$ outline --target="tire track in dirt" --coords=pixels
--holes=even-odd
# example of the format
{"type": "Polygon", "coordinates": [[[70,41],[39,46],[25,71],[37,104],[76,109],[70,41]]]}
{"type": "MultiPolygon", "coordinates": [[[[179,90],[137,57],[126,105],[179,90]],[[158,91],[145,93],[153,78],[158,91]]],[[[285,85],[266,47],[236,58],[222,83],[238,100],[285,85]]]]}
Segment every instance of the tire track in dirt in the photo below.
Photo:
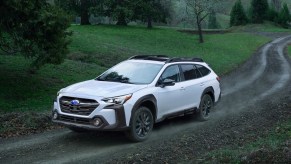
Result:
{"type": "MultiPolygon", "coordinates": [[[[260,60],[258,61],[256,69],[252,69],[254,70],[254,72],[247,74],[251,76],[244,78],[248,80],[242,81],[233,81],[231,85],[234,87],[229,87],[224,90],[222,94],[224,96],[226,96],[233,93],[238,91],[251,84],[261,76],[262,76],[266,68],[267,64],[267,55],[271,48],[277,44],[287,39],[290,39],[291,37],[291,36],[287,36],[285,37],[279,38],[265,45],[260,53],[260,60]]],[[[280,56],[283,57],[283,49],[282,47],[282,52],[280,56]]],[[[284,46],[280,46],[283,47],[287,45],[287,42],[284,46]]],[[[285,62],[284,64],[286,64],[285,62]]]]}

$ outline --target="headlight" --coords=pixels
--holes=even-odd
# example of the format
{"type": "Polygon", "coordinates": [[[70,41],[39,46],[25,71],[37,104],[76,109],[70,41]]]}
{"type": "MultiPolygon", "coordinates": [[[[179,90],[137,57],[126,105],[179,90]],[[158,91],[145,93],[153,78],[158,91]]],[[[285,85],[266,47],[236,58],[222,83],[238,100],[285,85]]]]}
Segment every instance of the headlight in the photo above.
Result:
{"type": "Polygon", "coordinates": [[[101,100],[107,103],[114,104],[123,104],[127,101],[132,97],[132,94],[128,94],[129,95],[118,96],[116,97],[106,98],[103,99],[101,100]]]}

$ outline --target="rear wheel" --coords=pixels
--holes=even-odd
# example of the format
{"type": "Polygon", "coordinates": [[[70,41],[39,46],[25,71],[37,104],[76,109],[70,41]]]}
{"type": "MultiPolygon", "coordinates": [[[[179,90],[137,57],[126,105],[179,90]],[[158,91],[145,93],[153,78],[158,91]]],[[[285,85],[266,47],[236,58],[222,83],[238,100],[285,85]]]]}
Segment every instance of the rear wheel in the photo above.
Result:
{"type": "Polygon", "coordinates": [[[130,129],[127,133],[128,133],[127,135],[129,139],[135,142],[140,142],[146,140],[149,136],[150,135],[153,128],[154,121],[153,116],[150,110],[146,107],[141,107],[135,111],[132,117],[130,129]]]}
{"type": "Polygon", "coordinates": [[[200,103],[198,113],[198,118],[200,121],[204,121],[208,120],[210,116],[209,113],[212,111],[213,107],[213,101],[210,95],[208,94],[207,94],[203,95],[203,96],[200,103]]]}

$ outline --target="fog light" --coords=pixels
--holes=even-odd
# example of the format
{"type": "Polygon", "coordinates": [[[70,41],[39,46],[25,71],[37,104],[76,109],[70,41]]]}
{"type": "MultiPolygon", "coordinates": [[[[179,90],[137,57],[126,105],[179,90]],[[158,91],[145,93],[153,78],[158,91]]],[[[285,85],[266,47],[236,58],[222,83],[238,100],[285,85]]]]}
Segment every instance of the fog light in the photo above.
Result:
{"type": "Polygon", "coordinates": [[[53,118],[54,120],[58,118],[58,113],[56,112],[53,113],[53,118]]]}
{"type": "Polygon", "coordinates": [[[96,126],[100,126],[102,124],[102,120],[100,118],[97,118],[93,119],[93,125],[96,126]]]}

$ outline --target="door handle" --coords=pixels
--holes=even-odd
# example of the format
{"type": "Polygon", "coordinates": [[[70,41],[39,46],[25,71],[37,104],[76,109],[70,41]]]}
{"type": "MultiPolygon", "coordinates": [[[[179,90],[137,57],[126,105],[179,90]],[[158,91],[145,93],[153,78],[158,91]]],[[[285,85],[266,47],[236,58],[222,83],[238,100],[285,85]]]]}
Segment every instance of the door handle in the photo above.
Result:
{"type": "Polygon", "coordinates": [[[183,87],[181,87],[180,90],[183,91],[186,89],[183,87]]]}
{"type": "Polygon", "coordinates": [[[200,86],[204,86],[205,84],[204,83],[200,83],[200,86]]]}

